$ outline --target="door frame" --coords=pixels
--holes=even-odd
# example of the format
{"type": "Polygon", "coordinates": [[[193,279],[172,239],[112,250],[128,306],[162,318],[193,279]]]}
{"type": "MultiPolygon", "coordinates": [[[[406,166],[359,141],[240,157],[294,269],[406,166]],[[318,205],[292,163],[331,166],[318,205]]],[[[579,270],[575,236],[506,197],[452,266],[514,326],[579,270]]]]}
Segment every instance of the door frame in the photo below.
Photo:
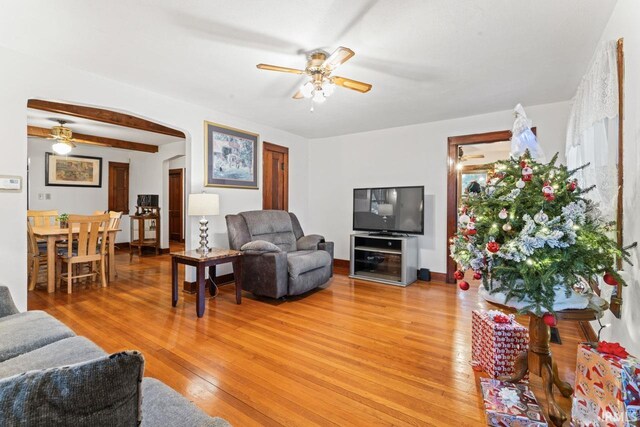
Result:
{"type": "MultiPolygon", "coordinates": [[[[496,131],[448,137],[447,141],[448,147],[448,164],[447,187],[447,205],[446,258],[446,283],[455,283],[456,281],[453,275],[457,268],[455,261],[450,256],[450,238],[456,233],[457,227],[457,211],[459,194],[458,183],[458,172],[457,168],[458,160],[458,147],[466,145],[492,143],[510,140],[512,135],[511,130],[496,131]]],[[[537,130],[534,126],[531,131],[537,135],[537,130]]]]}
{"type": "MultiPolygon", "coordinates": [[[[184,170],[183,168],[176,168],[172,169],[169,169],[168,174],[169,182],[170,184],[170,178],[172,174],[179,174],[180,178],[180,186],[181,200],[179,220],[180,222],[180,235],[179,242],[184,243],[184,227],[185,223],[184,218],[185,205],[184,170]]],[[[167,191],[168,195],[167,206],[167,210],[170,211],[169,207],[171,196],[171,186],[169,183],[167,191]]],[[[168,217],[169,239],[171,242],[171,216],[169,212],[167,212],[168,217]]]]}
{"type": "Polygon", "coordinates": [[[284,154],[284,210],[288,212],[289,190],[289,148],[264,141],[263,140],[262,164],[263,192],[262,190],[263,198],[262,207],[264,210],[267,205],[267,184],[265,177],[267,169],[266,160],[266,152],[270,151],[284,154]]]}

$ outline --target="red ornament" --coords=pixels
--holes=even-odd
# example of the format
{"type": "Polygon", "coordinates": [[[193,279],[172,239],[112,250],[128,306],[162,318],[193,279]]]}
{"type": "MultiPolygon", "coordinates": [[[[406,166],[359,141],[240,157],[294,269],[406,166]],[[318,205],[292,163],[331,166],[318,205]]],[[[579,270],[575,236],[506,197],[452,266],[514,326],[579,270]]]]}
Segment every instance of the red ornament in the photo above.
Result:
{"type": "Polygon", "coordinates": [[[489,252],[494,253],[498,252],[500,248],[500,246],[497,242],[493,241],[488,243],[487,242],[486,248],[489,252]]]}
{"type": "Polygon", "coordinates": [[[567,184],[567,191],[572,192],[576,190],[577,188],[577,182],[578,181],[574,180],[567,184]]]}
{"type": "Polygon", "coordinates": [[[528,166],[526,166],[522,168],[522,180],[526,182],[527,182],[531,181],[533,174],[533,169],[528,166]]]}
{"type": "Polygon", "coordinates": [[[543,320],[546,325],[550,327],[554,327],[557,325],[557,321],[554,315],[550,313],[545,313],[542,317],[543,320]]]}
{"type": "Polygon", "coordinates": [[[605,273],[603,277],[603,281],[607,284],[613,286],[617,286],[619,283],[611,273],[607,272],[608,273],[605,273]]]}
{"type": "Polygon", "coordinates": [[[551,202],[551,201],[555,200],[555,195],[553,194],[548,194],[550,195],[545,195],[545,198],[547,202],[551,202]]]}
{"type": "Polygon", "coordinates": [[[468,235],[475,235],[477,234],[477,230],[475,229],[468,229],[467,232],[468,235]]]}
{"type": "Polygon", "coordinates": [[[456,280],[462,280],[464,277],[464,272],[460,270],[458,270],[454,272],[454,275],[453,275],[456,280]]]}
{"type": "Polygon", "coordinates": [[[482,274],[481,273],[476,271],[473,276],[474,279],[477,280],[481,279],[482,278],[482,274]]]}
{"type": "Polygon", "coordinates": [[[460,281],[458,284],[459,288],[464,291],[467,291],[470,287],[469,283],[465,281],[460,281]]]}
{"type": "Polygon", "coordinates": [[[527,163],[523,160],[521,160],[520,163],[519,162],[521,168],[525,168],[527,165],[527,163]]]}

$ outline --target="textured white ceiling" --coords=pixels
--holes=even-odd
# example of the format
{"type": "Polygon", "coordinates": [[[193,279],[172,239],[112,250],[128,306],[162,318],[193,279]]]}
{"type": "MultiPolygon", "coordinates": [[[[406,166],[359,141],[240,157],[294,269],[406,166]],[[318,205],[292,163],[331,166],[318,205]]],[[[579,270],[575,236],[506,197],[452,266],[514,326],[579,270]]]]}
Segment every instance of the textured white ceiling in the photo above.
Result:
{"type": "Polygon", "coordinates": [[[178,141],[184,141],[184,138],[179,138],[172,136],[150,132],[81,118],[55,113],[32,109],[27,109],[27,124],[43,128],[49,128],[58,125],[57,120],[63,120],[66,122],[65,126],[69,128],[75,133],[119,139],[124,141],[135,142],[159,146],[178,141]]]}
{"type": "Polygon", "coordinates": [[[510,108],[519,102],[529,105],[566,100],[573,95],[616,0],[332,0],[219,0],[211,1],[177,0],[132,1],[38,0],[14,1],[2,0],[0,20],[0,44],[13,49],[51,59],[85,70],[296,133],[306,137],[321,137],[484,113],[510,108]],[[299,84],[299,76],[256,70],[255,65],[261,62],[301,68],[306,60],[299,52],[321,47],[331,50],[340,45],[352,48],[357,54],[336,74],[374,84],[368,95],[340,89],[313,113],[309,113],[309,102],[289,99],[299,84]]]}

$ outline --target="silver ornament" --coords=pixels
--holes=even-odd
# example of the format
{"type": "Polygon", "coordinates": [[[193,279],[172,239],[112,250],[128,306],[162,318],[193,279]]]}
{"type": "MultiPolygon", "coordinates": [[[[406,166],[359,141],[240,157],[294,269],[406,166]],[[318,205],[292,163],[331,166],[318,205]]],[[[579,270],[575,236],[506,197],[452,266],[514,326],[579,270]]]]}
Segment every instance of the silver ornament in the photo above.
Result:
{"type": "Polygon", "coordinates": [[[512,228],[511,224],[507,222],[508,223],[505,223],[502,227],[502,229],[506,232],[508,232],[512,230],[512,228]]]}
{"type": "Polygon", "coordinates": [[[525,187],[526,183],[521,179],[519,179],[515,184],[517,188],[521,189],[525,187]]]}

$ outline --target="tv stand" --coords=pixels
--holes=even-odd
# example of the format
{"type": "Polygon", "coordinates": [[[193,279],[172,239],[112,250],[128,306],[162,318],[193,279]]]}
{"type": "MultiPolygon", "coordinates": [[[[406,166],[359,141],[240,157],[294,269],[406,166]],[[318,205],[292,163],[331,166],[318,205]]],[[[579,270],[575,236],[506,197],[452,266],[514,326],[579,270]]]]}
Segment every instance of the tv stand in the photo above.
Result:
{"type": "Polygon", "coordinates": [[[417,280],[418,260],[418,238],[414,236],[403,236],[390,234],[370,233],[351,234],[350,278],[353,278],[372,281],[399,286],[407,286],[417,280]]]}

